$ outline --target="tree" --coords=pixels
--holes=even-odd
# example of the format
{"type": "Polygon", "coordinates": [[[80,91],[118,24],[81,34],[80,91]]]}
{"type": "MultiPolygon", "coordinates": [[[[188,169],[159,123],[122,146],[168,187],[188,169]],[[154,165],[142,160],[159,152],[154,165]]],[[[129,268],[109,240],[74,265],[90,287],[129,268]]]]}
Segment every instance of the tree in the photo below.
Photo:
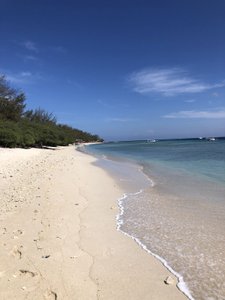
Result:
{"type": "Polygon", "coordinates": [[[26,105],[25,104],[25,97],[24,93],[21,93],[14,89],[10,87],[9,86],[4,76],[0,76],[0,119],[4,120],[19,121],[23,114],[26,105]]]}
{"type": "Polygon", "coordinates": [[[31,122],[46,123],[51,123],[56,124],[56,117],[51,113],[49,113],[44,110],[40,108],[33,110],[29,110],[24,113],[24,117],[31,121],[31,122]]]}
{"type": "Polygon", "coordinates": [[[58,145],[65,146],[73,143],[78,139],[87,142],[99,140],[99,137],[78,129],[73,128],[67,125],[57,124],[56,118],[53,114],[48,112],[43,109],[39,108],[38,109],[25,111],[25,95],[22,93],[10,87],[5,77],[0,75],[0,146],[7,147],[22,147],[26,148],[29,147],[58,146],[58,145]]]}

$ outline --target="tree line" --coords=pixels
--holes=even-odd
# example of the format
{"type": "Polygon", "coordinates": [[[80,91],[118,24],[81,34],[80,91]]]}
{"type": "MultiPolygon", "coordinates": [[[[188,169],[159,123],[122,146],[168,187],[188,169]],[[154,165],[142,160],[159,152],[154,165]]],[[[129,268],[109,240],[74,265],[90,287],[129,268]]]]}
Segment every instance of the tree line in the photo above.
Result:
{"type": "Polygon", "coordinates": [[[52,114],[40,108],[32,110],[26,110],[26,104],[25,102],[26,98],[24,93],[11,87],[7,81],[4,75],[0,75],[0,146],[13,148],[14,147],[21,147],[26,148],[30,147],[59,146],[65,146],[73,143],[77,141],[89,142],[98,141],[103,141],[100,137],[78,129],[73,128],[67,125],[57,123],[56,117],[52,114]]]}

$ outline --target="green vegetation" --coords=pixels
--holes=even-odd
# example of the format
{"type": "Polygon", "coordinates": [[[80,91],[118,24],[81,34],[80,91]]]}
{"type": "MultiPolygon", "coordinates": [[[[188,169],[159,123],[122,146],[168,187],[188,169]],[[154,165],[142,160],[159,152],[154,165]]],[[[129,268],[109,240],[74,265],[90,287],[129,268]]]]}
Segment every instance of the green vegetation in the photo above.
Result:
{"type": "Polygon", "coordinates": [[[26,111],[25,97],[24,93],[11,88],[7,82],[4,76],[0,76],[0,146],[5,147],[22,147],[26,148],[28,147],[59,146],[65,146],[78,140],[83,142],[102,141],[98,136],[73,128],[67,125],[57,123],[55,116],[51,113],[49,113],[42,109],[28,110],[26,111]]]}

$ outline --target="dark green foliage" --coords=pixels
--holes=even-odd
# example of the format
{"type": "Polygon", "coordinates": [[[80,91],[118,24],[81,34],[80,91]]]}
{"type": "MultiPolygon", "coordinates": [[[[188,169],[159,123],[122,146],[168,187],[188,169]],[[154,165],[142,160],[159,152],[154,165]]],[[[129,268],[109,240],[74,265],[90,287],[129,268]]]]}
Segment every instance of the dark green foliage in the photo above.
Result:
{"type": "Polygon", "coordinates": [[[20,136],[20,135],[16,126],[16,125],[11,122],[4,121],[6,122],[0,122],[0,142],[1,146],[6,147],[12,148],[17,146],[20,136]]]}
{"type": "Polygon", "coordinates": [[[102,141],[98,136],[73,128],[67,125],[57,124],[55,116],[51,113],[49,113],[40,108],[33,110],[24,111],[25,107],[25,97],[23,93],[19,93],[15,90],[9,87],[8,83],[6,81],[4,76],[0,76],[0,146],[7,147],[25,147],[64,146],[74,143],[77,139],[84,142],[98,141],[102,141]]]}
{"type": "Polygon", "coordinates": [[[4,76],[0,76],[0,119],[10,120],[14,121],[18,121],[22,117],[25,107],[25,97],[24,93],[20,93],[17,91],[9,87],[6,80],[4,76]]]}
{"type": "Polygon", "coordinates": [[[55,115],[54,117],[52,113],[49,113],[44,110],[40,108],[33,110],[29,110],[24,113],[24,117],[33,122],[44,123],[50,122],[55,124],[56,122],[56,120],[55,115]]]}

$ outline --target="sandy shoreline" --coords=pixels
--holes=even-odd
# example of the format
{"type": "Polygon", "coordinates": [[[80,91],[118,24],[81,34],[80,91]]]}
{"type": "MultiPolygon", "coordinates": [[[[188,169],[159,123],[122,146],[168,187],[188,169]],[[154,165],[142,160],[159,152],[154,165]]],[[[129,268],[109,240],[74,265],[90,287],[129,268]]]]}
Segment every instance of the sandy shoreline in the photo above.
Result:
{"type": "Polygon", "coordinates": [[[0,201],[0,232],[1,236],[0,259],[0,300],[23,299],[37,300],[44,299],[92,299],[113,299],[117,300],[136,299],[169,299],[173,300],[186,298],[176,287],[176,279],[153,257],[140,248],[133,240],[116,230],[116,217],[118,210],[116,199],[122,196],[123,192],[105,171],[91,164],[96,159],[74,150],[74,147],[66,147],[55,150],[25,149],[0,149],[0,186],[1,190],[0,201]],[[175,283],[167,286],[163,281],[170,275],[175,283]]]}

